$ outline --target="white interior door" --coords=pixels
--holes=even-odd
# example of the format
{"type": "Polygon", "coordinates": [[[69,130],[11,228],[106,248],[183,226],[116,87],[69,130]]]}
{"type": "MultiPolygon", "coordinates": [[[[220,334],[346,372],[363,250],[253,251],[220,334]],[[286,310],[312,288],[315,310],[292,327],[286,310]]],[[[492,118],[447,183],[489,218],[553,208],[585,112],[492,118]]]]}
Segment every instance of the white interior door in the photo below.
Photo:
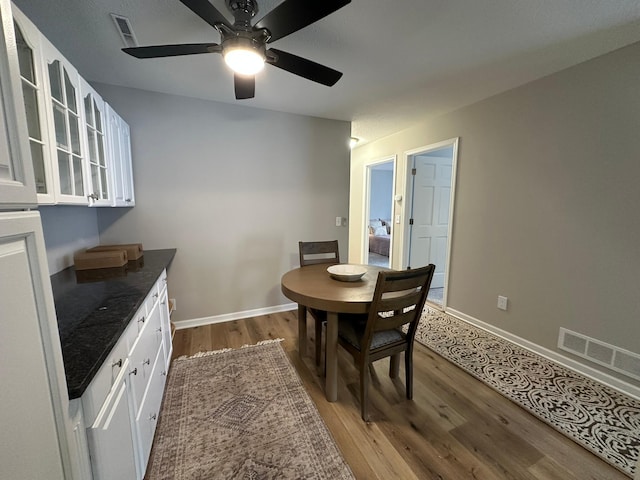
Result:
{"type": "Polygon", "coordinates": [[[425,266],[431,263],[435,264],[436,268],[431,285],[432,289],[444,287],[447,256],[452,173],[452,156],[439,156],[434,151],[434,154],[417,155],[413,157],[413,205],[409,265],[413,268],[425,266]]]}

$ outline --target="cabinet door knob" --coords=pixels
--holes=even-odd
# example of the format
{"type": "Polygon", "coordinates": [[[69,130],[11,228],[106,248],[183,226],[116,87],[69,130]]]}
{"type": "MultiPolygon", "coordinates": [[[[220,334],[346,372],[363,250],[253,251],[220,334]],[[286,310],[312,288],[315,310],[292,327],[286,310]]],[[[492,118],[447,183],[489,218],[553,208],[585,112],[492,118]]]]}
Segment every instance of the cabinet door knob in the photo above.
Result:
{"type": "Polygon", "coordinates": [[[157,293],[156,292],[153,296],[153,298],[158,298],[159,294],[157,293]]]}
{"type": "Polygon", "coordinates": [[[140,323],[144,323],[145,321],[145,317],[143,316],[137,321],[140,323]]]}
{"type": "Polygon", "coordinates": [[[137,375],[137,368],[134,368],[134,370],[130,372],[129,371],[129,375],[134,374],[132,375],[137,375]]]}
{"type": "Polygon", "coordinates": [[[167,376],[166,371],[162,371],[161,374],[161,376],[166,376],[166,374],[167,376]]]}
{"type": "Polygon", "coordinates": [[[125,199],[126,202],[130,202],[133,201],[129,198],[125,199]]]}
{"type": "Polygon", "coordinates": [[[148,365],[150,364],[150,360],[149,358],[143,361],[143,365],[148,365]]]}
{"type": "Polygon", "coordinates": [[[160,327],[155,330],[158,332],[162,332],[162,328],[160,327]]]}
{"type": "Polygon", "coordinates": [[[112,363],[112,367],[114,367],[116,366],[120,368],[122,367],[123,360],[121,359],[120,359],[117,361],[112,363]]]}
{"type": "Polygon", "coordinates": [[[155,421],[157,417],[155,413],[150,415],[149,416],[149,420],[151,421],[155,421]]]}

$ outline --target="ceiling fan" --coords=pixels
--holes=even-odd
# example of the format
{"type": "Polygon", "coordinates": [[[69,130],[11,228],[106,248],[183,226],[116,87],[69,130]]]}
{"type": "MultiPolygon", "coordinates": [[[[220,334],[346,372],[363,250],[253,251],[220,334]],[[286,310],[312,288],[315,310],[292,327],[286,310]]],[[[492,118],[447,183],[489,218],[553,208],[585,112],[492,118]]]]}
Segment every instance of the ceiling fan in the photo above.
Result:
{"type": "Polygon", "coordinates": [[[352,0],[285,0],[252,26],[251,21],[258,11],[257,0],[224,0],[235,20],[233,25],[207,0],[179,0],[185,5],[219,32],[221,37],[220,44],[208,43],[164,45],[124,48],[123,51],[137,58],[155,58],[208,53],[221,53],[227,63],[234,72],[234,85],[236,99],[246,99],[255,97],[255,76],[263,67],[265,62],[284,70],[312,81],[328,86],[333,86],[342,76],[341,72],[296,55],[272,48],[266,49],[268,44],[297,31],[321,19],[348,4],[352,0]]]}

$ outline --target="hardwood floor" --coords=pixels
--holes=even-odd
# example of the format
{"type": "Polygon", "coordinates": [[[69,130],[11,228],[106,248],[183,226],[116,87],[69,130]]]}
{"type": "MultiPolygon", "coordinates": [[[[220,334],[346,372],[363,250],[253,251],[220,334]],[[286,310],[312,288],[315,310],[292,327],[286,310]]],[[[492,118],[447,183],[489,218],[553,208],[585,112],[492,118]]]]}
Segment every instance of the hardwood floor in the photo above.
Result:
{"type": "MultiPolygon", "coordinates": [[[[233,348],[267,339],[285,338],[282,344],[357,479],[453,479],[492,479],[605,480],[628,479],[625,475],[422,345],[416,343],[414,351],[414,399],[408,402],[405,397],[404,374],[402,365],[399,379],[388,378],[388,359],[376,362],[370,389],[371,422],[365,424],[360,417],[358,386],[358,374],[349,355],[340,349],[339,368],[338,402],[328,403],[324,396],[323,378],[317,371],[312,357],[299,358],[297,350],[297,320],[295,311],[176,331],[174,342],[174,357],[193,354],[200,351],[233,348]]],[[[313,328],[309,328],[309,345],[313,345],[313,328]]]]}

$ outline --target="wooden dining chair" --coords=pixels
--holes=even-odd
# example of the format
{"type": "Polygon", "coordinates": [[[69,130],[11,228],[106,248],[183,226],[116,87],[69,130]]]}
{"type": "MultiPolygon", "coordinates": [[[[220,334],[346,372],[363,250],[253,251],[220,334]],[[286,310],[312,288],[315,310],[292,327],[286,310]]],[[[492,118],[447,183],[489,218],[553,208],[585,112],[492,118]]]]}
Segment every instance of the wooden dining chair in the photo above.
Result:
{"type": "MultiPolygon", "coordinates": [[[[299,255],[301,267],[321,263],[330,265],[340,263],[338,240],[331,241],[299,242],[299,255]]],[[[309,308],[308,310],[315,322],[315,353],[316,365],[319,366],[320,362],[322,346],[322,326],[327,317],[327,312],[320,310],[309,308]]]]}
{"type": "Polygon", "coordinates": [[[339,315],[338,343],[352,355],[359,370],[360,382],[361,415],[364,421],[368,421],[368,397],[369,367],[374,361],[391,356],[389,372],[391,378],[398,377],[400,353],[404,351],[406,379],[406,398],[411,399],[413,395],[413,365],[412,358],[414,338],[434,273],[435,265],[431,264],[425,267],[396,272],[392,271],[379,273],[371,307],[368,314],[360,315],[339,315]],[[401,327],[408,324],[408,331],[404,333],[401,327]]]}

